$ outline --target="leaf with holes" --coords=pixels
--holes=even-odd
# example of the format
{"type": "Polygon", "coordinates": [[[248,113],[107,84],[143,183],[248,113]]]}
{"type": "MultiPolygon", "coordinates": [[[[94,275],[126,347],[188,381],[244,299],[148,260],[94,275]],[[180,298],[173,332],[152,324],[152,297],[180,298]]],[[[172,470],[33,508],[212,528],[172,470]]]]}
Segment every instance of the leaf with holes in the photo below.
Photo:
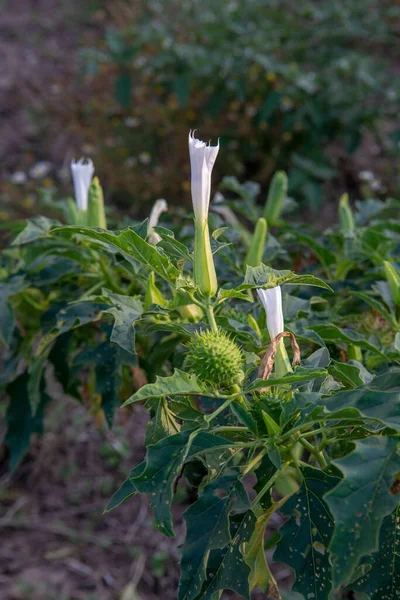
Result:
{"type": "Polygon", "coordinates": [[[396,508],[399,497],[392,489],[400,471],[400,439],[395,437],[372,437],[368,439],[356,442],[354,451],[343,458],[332,461],[343,474],[344,478],[333,490],[326,495],[326,501],[335,520],[335,529],[330,546],[330,552],[333,569],[333,582],[335,588],[349,581],[361,558],[367,554],[378,550],[379,532],[384,518],[396,508]]]}
{"type": "Polygon", "coordinates": [[[328,473],[311,467],[305,467],[302,471],[304,479],[299,491],[286,502],[281,509],[282,514],[291,518],[280,528],[281,537],[274,554],[274,560],[288,564],[294,571],[296,579],[293,585],[293,590],[302,593],[306,597],[316,600],[328,600],[332,587],[331,567],[327,551],[333,531],[333,521],[323,497],[330,490],[339,482],[339,478],[328,473]]]}
{"type": "Polygon", "coordinates": [[[185,542],[182,547],[181,576],[179,587],[179,600],[193,600],[198,597],[199,593],[202,588],[207,576],[207,561],[211,550],[222,549],[229,545],[231,538],[229,523],[229,515],[233,508],[236,510],[245,509],[249,506],[249,501],[243,485],[234,474],[217,479],[206,485],[196,502],[187,509],[184,516],[186,523],[187,534],[185,542]],[[223,492],[222,496],[216,492],[223,492]]]}
{"type": "Polygon", "coordinates": [[[378,552],[366,557],[362,562],[362,566],[371,568],[363,576],[354,583],[349,586],[350,590],[363,592],[369,595],[370,600],[392,600],[400,596],[400,505],[398,505],[395,511],[384,519],[380,533],[378,552]]]}

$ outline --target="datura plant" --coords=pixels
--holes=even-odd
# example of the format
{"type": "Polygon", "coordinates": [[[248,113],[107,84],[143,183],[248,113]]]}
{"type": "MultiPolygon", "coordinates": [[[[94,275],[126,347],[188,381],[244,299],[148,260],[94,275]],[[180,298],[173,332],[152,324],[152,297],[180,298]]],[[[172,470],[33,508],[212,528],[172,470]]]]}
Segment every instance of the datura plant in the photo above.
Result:
{"type": "MultiPolygon", "coordinates": [[[[142,402],[150,414],[146,432],[146,455],[111,498],[107,511],[140,493],[148,497],[157,529],[167,536],[175,536],[171,506],[180,487],[190,491],[191,502],[184,514],[186,537],[181,549],[182,558],[178,600],[216,600],[228,589],[249,600],[252,590],[258,588],[269,598],[292,600],[393,600],[400,597],[399,493],[400,489],[400,279],[399,270],[400,226],[396,218],[400,203],[372,201],[354,211],[345,196],[338,205],[340,227],[317,235],[308,225],[286,223],[283,218],[288,180],[283,172],[275,175],[264,210],[249,198],[255,187],[230,181],[230,189],[240,197],[211,209],[211,174],[220,146],[207,145],[189,134],[194,222],[186,215],[175,232],[157,223],[161,215],[167,220],[166,203],[160,199],[148,219],[118,231],[107,231],[104,221],[93,226],[86,220],[91,210],[78,200],[78,219],[70,225],[37,220],[20,233],[5,258],[14,265],[5,287],[8,320],[0,330],[9,347],[4,377],[10,381],[6,391],[12,396],[7,443],[13,448],[19,430],[33,430],[49,399],[44,374],[48,361],[67,390],[77,389],[76,374],[83,370],[89,384],[87,396],[97,398],[110,426],[113,412],[122,397],[126,408],[142,402]],[[27,347],[34,350],[31,359],[17,327],[26,302],[35,303],[43,326],[32,330],[27,347]],[[274,548],[272,561],[288,565],[293,572],[291,591],[279,589],[264,551],[274,548]],[[276,511],[282,516],[279,535],[271,534],[270,519],[276,511]],[[18,401],[28,408],[23,427],[18,422],[18,401]],[[252,223],[247,232],[242,216],[252,223]],[[139,370],[143,376],[140,385],[135,377],[139,370]]],[[[90,181],[84,187],[90,204],[90,181]]]]}

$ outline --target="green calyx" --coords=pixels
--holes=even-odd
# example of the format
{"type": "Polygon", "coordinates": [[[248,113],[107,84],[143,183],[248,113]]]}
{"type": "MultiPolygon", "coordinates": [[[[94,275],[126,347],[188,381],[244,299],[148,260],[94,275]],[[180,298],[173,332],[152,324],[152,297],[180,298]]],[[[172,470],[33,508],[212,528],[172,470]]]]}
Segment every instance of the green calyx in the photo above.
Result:
{"type": "Polygon", "coordinates": [[[353,213],[349,203],[349,199],[348,194],[344,193],[341,197],[339,203],[339,213],[340,229],[344,235],[350,234],[354,231],[356,227],[353,213]]]}
{"type": "Polygon", "coordinates": [[[201,292],[204,296],[211,297],[216,294],[218,287],[214,263],[211,248],[208,224],[206,220],[203,224],[195,220],[195,238],[194,261],[194,279],[201,292]]]}
{"type": "Polygon", "coordinates": [[[244,357],[241,350],[237,344],[233,341],[222,331],[213,331],[209,330],[198,334],[192,339],[188,346],[188,352],[186,362],[186,367],[188,371],[194,373],[200,381],[218,388],[230,387],[241,382],[244,376],[243,370],[244,362],[244,357]]]}
{"type": "Polygon", "coordinates": [[[393,264],[388,261],[383,261],[385,276],[388,283],[393,301],[396,306],[400,306],[400,276],[393,264]]]}
{"type": "Polygon", "coordinates": [[[105,214],[103,192],[98,177],[94,177],[90,186],[88,203],[87,220],[87,226],[92,227],[107,229],[106,219],[105,214]]]}
{"type": "Polygon", "coordinates": [[[259,266],[262,261],[264,249],[267,233],[267,222],[264,218],[261,218],[257,221],[250,246],[245,259],[244,267],[249,266],[255,267],[259,266]]]}
{"type": "Polygon", "coordinates": [[[272,178],[264,211],[264,217],[268,224],[268,225],[275,226],[279,221],[287,192],[288,184],[288,179],[286,173],[283,171],[278,171],[272,178]]]}

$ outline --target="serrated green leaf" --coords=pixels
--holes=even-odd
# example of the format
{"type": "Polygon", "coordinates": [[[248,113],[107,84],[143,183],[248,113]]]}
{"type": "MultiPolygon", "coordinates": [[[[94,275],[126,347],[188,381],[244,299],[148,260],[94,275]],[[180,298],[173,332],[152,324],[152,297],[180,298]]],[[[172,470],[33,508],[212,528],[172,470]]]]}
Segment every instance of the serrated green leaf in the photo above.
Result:
{"type": "Polygon", "coordinates": [[[390,491],[400,472],[400,439],[393,437],[372,437],[355,442],[355,450],[343,458],[334,460],[333,464],[343,473],[344,479],[330,492],[325,497],[335,521],[335,529],[329,549],[333,568],[333,583],[335,588],[349,581],[361,558],[378,549],[379,533],[384,518],[395,510],[398,503],[398,495],[390,491]]]}
{"type": "Polygon", "coordinates": [[[121,253],[133,258],[146,267],[158,274],[168,282],[173,283],[180,277],[180,271],[170,261],[166,256],[162,254],[153,246],[144,240],[132,227],[118,232],[111,232],[81,227],[70,227],[55,228],[54,232],[63,235],[70,236],[78,234],[116,249],[120,251],[121,253]]]}
{"type": "Polygon", "coordinates": [[[330,375],[341,382],[347,387],[354,388],[363,385],[364,381],[360,375],[360,370],[357,366],[346,363],[340,363],[336,361],[332,360],[327,370],[330,375]]]}
{"type": "Polygon", "coordinates": [[[47,237],[49,232],[51,228],[55,226],[60,225],[59,221],[47,218],[43,216],[39,216],[28,220],[26,226],[12,242],[12,246],[18,246],[29,243],[39,238],[47,237]]]}
{"type": "Polygon", "coordinates": [[[392,600],[400,596],[400,505],[398,505],[395,511],[384,519],[380,532],[379,541],[379,551],[367,557],[363,560],[362,566],[367,567],[372,567],[363,576],[350,586],[352,590],[367,593],[370,600],[392,600]]]}
{"type": "Polygon", "coordinates": [[[6,283],[0,283],[0,342],[6,346],[10,343],[15,322],[12,307],[9,301],[10,297],[29,287],[29,283],[22,277],[18,276],[13,278],[6,283]]]}
{"type": "Polygon", "coordinates": [[[146,429],[145,446],[155,444],[161,440],[180,431],[180,427],[169,408],[166,399],[162,398],[158,403],[154,417],[147,423],[146,429]]]}
{"type": "Polygon", "coordinates": [[[157,247],[161,247],[167,255],[174,259],[188,261],[192,262],[192,256],[189,252],[188,248],[182,243],[175,239],[173,232],[163,227],[157,226],[153,228],[156,233],[158,233],[162,240],[157,243],[157,247]]]}
{"type": "Polygon", "coordinates": [[[157,376],[155,383],[148,384],[139,389],[137,392],[124,402],[123,406],[136,402],[142,401],[152,397],[157,398],[161,398],[169,396],[191,394],[200,394],[204,391],[198,382],[195,375],[186,373],[175,368],[174,374],[169,377],[161,377],[157,376]]]}
{"type": "Polygon", "coordinates": [[[228,589],[233,591],[249,600],[250,596],[250,588],[249,583],[250,569],[245,562],[243,552],[246,545],[250,540],[253,533],[256,521],[256,516],[252,510],[248,510],[245,514],[232,517],[233,525],[232,539],[228,546],[222,550],[215,550],[211,552],[207,573],[207,580],[204,588],[196,600],[213,600],[218,597],[221,591],[228,589]]]}
{"type": "Polygon", "coordinates": [[[225,476],[213,481],[205,486],[198,500],[185,511],[184,516],[186,523],[187,534],[185,542],[182,547],[181,576],[178,596],[179,600],[193,600],[197,598],[206,578],[206,570],[209,553],[212,550],[225,548],[230,543],[231,539],[229,524],[229,515],[232,509],[239,510],[248,508],[249,502],[246,492],[236,473],[232,476],[225,476]],[[216,495],[216,490],[223,490],[225,494],[222,498],[216,495]]]}
{"type": "Polygon", "coordinates": [[[316,600],[328,600],[332,588],[331,567],[327,550],[331,539],[333,528],[333,520],[325,503],[323,496],[339,482],[339,478],[317,469],[310,467],[305,467],[302,471],[304,479],[299,491],[286,502],[280,510],[284,515],[290,517],[280,529],[281,538],[274,553],[274,560],[288,564],[294,571],[296,579],[292,590],[302,593],[306,597],[316,600]]]}
{"type": "Polygon", "coordinates": [[[135,322],[141,318],[144,309],[142,305],[137,299],[127,296],[107,292],[106,296],[108,297],[114,306],[103,311],[104,314],[109,314],[113,315],[115,320],[111,335],[110,340],[118,345],[132,355],[136,355],[135,346],[135,322]]]}
{"type": "Polygon", "coordinates": [[[145,467],[145,460],[136,466],[130,473],[128,477],[113,495],[110,500],[104,512],[109,512],[119,506],[131,497],[138,493],[136,488],[133,484],[131,480],[135,477],[141,474],[145,467]]]}
{"type": "Polygon", "coordinates": [[[229,447],[232,442],[206,432],[200,432],[187,430],[168,437],[151,446],[148,446],[144,470],[137,476],[133,477],[131,481],[139,493],[151,493],[150,505],[155,515],[155,525],[165,535],[170,537],[174,536],[170,506],[172,499],[174,482],[179,475],[185,459],[216,447],[229,447]]]}
{"type": "Polygon", "coordinates": [[[278,271],[262,263],[262,264],[256,267],[247,266],[245,278],[244,282],[244,286],[255,288],[269,288],[284,284],[295,285],[309,285],[323,288],[333,292],[332,288],[322,280],[312,275],[299,275],[287,270],[278,271]]]}
{"type": "Polygon", "coordinates": [[[69,305],[58,312],[56,318],[56,323],[51,329],[40,341],[34,355],[38,356],[43,353],[46,349],[53,341],[57,337],[70,330],[100,319],[102,311],[110,308],[109,304],[102,302],[78,302],[69,305]]]}
{"type": "Polygon", "coordinates": [[[7,409],[6,415],[7,431],[4,441],[10,452],[10,462],[9,467],[12,472],[16,469],[26,453],[29,449],[30,443],[30,439],[33,433],[43,433],[43,428],[44,414],[45,406],[52,400],[45,392],[43,379],[41,385],[41,398],[35,414],[32,413],[31,407],[28,396],[28,391],[27,387],[29,378],[27,373],[23,373],[17,379],[7,386],[6,391],[10,399],[7,409]]]}

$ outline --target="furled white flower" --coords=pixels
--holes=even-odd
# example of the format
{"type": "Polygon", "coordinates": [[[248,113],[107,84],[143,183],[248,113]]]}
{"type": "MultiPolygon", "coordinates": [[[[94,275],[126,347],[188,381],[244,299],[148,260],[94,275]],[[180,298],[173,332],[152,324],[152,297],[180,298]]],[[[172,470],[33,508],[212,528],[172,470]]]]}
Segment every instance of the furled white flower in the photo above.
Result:
{"type": "Polygon", "coordinates": [[[82,158],[78,161],[71,161],[71,169],[74,187],[76,204],[79,211],[87,211],[89,190],[94,172],[94,166],[92,160],[82,158]]]}
{"type": "Polygon", "coordinates": [[[220,146],[211,146],[195,138],[192,132],[189,132],[189,148],[191,168],[191,189],[194,215],[195,233],[194,268],[194,279],[201,292],[208,297],[215,295],[218,286],[211,248],[208,224],[208,216],[210,200],[212,171],[220,146]]]}
{"type": "Polygon", "coordinates": [[[257,293],[266,312],[268,330],[271,340],[284,331],[284,323],[282,305],[282,295],[280,286],[269,289],[258,289],[257,293]]]}
{"type": "MultiPolygon", "coordinates": [[[[284,323],[282,305],[282,295],[280,285],[270,289],[258,289],[257,292],[260,299],[266,312],[268,332],[271,340],[275,339],[277,335],[284,332],[284,323]]],[[[288,373],[292,372],[292,368],[286,350],[283,339],[281,339],[277,345],[275,357],[275,374],[277,378],[283,377],[288,373]]]]}
{"type": "Polygon", "coordinates": [[[167,203],[165,199],[158,199],[154,204],[150,213],[148,225],[149,235],[149,242],[154,245],[158,243],[162,239],[157,232],[153,231],[154,227],[158,225],[159,219],[162,213],[167,212],[168,207],[167,203]]]}
{"type": "Polygon", "coordinates": [[[191,168],[191,188],[193,207],[196,220],[203,222],[207,219],[210,200],[212,170],[219,150],[219,143],[215,146],[211,146],[199,140],[194,137],[194,132],[189,132],[189,148],[191,168]]]}

